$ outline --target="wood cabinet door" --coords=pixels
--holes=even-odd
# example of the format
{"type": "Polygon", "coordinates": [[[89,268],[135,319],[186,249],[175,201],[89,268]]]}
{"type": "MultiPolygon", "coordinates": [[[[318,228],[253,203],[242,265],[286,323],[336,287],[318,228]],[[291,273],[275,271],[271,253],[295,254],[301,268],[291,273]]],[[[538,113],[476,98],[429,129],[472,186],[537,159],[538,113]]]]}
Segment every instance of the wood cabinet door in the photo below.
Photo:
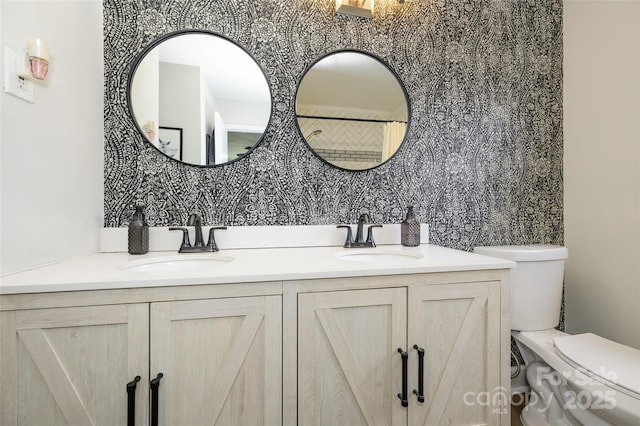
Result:
{"type": "Polygon", "coordinates": [[[418,389],[418,353],[412,346],[417,345],[425,350],[424,363],[424,403],[419,403],[414,394],[410,400],[409,423],[413,425],[453,425],[480,424],[495,425],[500,424],[502,415],[507,409],[505,404],[509,398],[500,387],[500,282],[478,282],[474,283],[417,286],[409,288],[408,307],[410,357],[409,377],[410,389],[418,389]]]}
{"type": "Polygon", "coordinates": [[[141,376],[136,392],[136,425],[148,424],[148,343],[149,317],[147,304],[117,305],[28,310],[2,313],[2,336],[0,369],[2,400],[0,423],[4,425],[127,425],[127,384],[136,376],[141,376]]]}
{"type": "Polygon", "coordinates": [[[159,388],[159,425],[281,425],[282,418],[282,296],[265,296],[151,303],[151,377],[163,372],[159,388]]]}
{"type": "Polygon", "coordinates": [[[298,425],[401,425],[407,422],[406,411],[397,395],[402,391],[402,358],[396,349],[401,348],[406,351],[406,288],[374,289],[299,294],[298,299],[298,425]]]}

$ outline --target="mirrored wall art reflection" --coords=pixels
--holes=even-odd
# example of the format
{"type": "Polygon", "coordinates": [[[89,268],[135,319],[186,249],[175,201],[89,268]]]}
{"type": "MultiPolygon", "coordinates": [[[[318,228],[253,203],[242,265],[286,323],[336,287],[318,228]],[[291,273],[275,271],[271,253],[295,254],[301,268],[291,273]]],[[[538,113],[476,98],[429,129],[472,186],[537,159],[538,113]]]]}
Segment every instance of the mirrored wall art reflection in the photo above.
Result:
{"type": "Polygon", "coordinates": [[[158,146],[163,153],[168,156],[177,160],[182,160],[182,128],[164,127],[159,127],[158,146]]]}
{"type": "Polygon", "coordinates": [[[409,104],[406,92],[395,73],[383,62],[367,53],[349,50],[334,52],[315,62],[305,73],[296,93],[296,112],[298,126],[306,142],[318,157],[330,164],[347,170],[367,170],[381,165],[394,155],[404,140],[408,128],[409,104]]]}
{"type": "Polygon", "coordinates": [[[255,147],[262,138],[271,116],[271,93],[264,74],[254,59],[241,47],[224,37],[205,31],[182,31],[167,35],[155,41],[137,57],[129,82],[129,107],[134,120],[148,142],[170,158],[192,165],[209,166],[224,164],[242,157],[255,147]]]}

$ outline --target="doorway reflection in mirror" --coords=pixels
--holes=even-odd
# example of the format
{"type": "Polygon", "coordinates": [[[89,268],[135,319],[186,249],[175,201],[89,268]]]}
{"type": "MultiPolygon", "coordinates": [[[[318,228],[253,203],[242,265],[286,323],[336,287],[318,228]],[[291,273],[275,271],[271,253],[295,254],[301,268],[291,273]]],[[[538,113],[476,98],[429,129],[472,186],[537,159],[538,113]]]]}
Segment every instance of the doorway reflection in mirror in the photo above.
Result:
{"type": "Polygon", "coordinates": [[[261,140],[271,115],[271,93],[264,74],[256,62],[244,49],[222,36],[199,30],[189,30],[170,34],[155,41],[140,54],[130,78],[129,97],[132,114],[146,140],[164,154],[184,163],[202,166],[220,165],[241,158],[238,153],[246,154],[245,146],[254,147],[261,140]],[[162,128],[181,128],[182,133],[179,144],[176,137],[169,139],[164,137],[162,128]],[[237,138],[234,132],[244,132],[252,136],[237,142],[239,149],[231,146],[237,138]]]}

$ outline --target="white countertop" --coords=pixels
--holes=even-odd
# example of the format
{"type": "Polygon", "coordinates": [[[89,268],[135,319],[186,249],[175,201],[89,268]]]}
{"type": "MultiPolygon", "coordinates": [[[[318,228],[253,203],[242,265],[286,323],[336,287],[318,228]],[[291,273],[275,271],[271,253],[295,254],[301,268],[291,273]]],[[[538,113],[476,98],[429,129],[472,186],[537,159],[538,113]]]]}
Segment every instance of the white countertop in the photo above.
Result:
{"type": "Polygon", "coordinates": [[[345,249],[341,247],[299,247],[291,248],[229,249],[209,254],[178,254],[175,250],[154,252],[143,255],[130,255],[126,253],[100,253],[83,257],[72,258],[62,262],[2,277],[0,284],[0,294],[10,294],[109,289],[115,289],[187,285],[293,280],[348,277],[499,269],[512,268],[516,264],[509,261],[427,244],[411,248],[396,245],[380,245],[376,248],[354,249],[345,249]],[[195,270],[163,272],[141,272],[127,271],[122,267],[129,262],[138,262],[153,258],[165,257],[171,259],[212,257],[227,256],[234,259],[227,262],[212,262],[210,266],[195,270]],[[365,262],[348,260],[339,257],[339,253],[364,251],[408,251],[421,254],[419,259],[399,257],[388,261],[365,262]]]}

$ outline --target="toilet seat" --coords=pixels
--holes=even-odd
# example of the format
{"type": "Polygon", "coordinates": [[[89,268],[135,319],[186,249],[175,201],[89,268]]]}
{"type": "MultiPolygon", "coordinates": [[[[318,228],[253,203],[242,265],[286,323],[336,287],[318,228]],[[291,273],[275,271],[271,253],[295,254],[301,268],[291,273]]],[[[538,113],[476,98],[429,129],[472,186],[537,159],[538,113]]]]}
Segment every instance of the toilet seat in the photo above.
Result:
{"type": "Polygon", "coordinates": [[[640,399],[640,350],[635,349],[609,340],[591,333],[561,336],[553,338],[555,353],[566,362],[575,368],[580,370],[592,378],[635,399],[640,399]]]}
{"type": "MultiPolygon", "coordinates": [[[[606,424],[620,426],[640,425],[640,394],[623,392],[612,386],[589,375],[584,367],[577,368],[560,355],[555,346],[555,340],[573,336],[555,329],[535,331],[512,331],[512,335],[518,344],[527,364],[532,361],[541,360],[554,371],[568,379],[570,388],[578,395],[584,395],[593,394],[593,402],[608,402],[600,399],[602,395],[615,399],[615,409],[579,410],[573,413],[577,416],[584,416],[580,411],[584,411],[585,418],[579,421],[583,424],[602,424],[595,420],[590,420],[588,416],[595,416],[605,420],[606,424]]],[[[598,351],[589,346],[589,350],[583,347],[577,351],[581,354],[574,357],[580,359],[580,355],[597,354],[598,351]]],[[[606,362],[605,366],[616,367],[613,362],[606,362]]],[[[637,377],[637,360],[635,373],[627,377],[637,377]]],[[[595,370],[599,371],[601,365],[596,364],[595,370]]],[[[563,346],[562,339],[559,346],[563,346]]]]}

